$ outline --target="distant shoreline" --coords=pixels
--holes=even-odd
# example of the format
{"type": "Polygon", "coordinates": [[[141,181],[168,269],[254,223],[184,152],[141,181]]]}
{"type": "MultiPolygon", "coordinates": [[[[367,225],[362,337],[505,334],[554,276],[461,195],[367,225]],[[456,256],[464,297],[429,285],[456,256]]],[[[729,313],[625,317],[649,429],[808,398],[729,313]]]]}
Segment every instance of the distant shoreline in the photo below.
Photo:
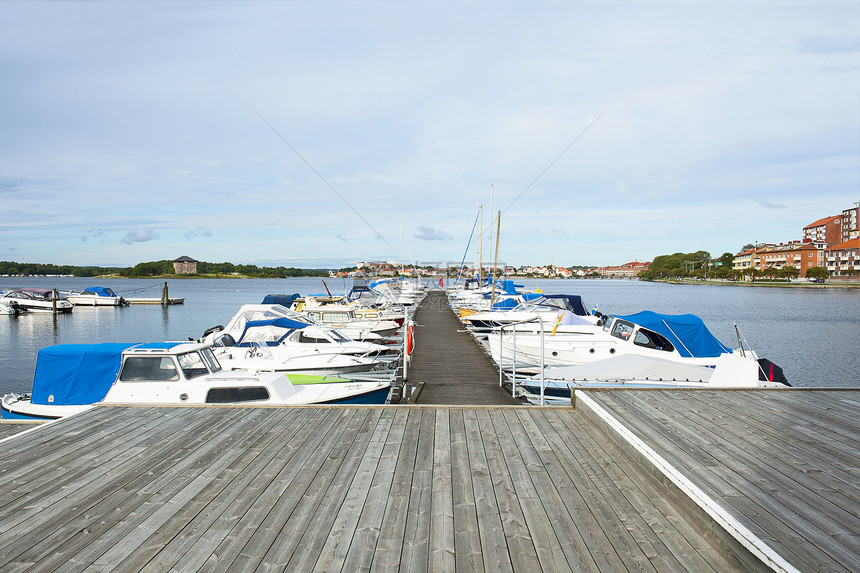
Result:
{"type": "Polygon", "coordinates": [[[660,282],[668,284],[685,285],[705,285],[726,286],[749,287],[799,288],[816,289],[828,289],[837,288],[856,289],[860,288],[860,281],[855,282],[835,283],[830,282],[822,283],[802,283],[768,282],[760,281],[754,282],[744,281],[698,280],[668,279],[659,279],[650,282],[660,282]]]}

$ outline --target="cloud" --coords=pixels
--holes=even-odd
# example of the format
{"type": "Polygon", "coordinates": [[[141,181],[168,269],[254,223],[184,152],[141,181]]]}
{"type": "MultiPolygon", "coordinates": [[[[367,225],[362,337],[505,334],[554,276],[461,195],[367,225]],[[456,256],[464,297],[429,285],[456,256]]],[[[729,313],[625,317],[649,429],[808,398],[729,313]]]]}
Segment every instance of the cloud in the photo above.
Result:
{"type": "Polygon", "coordinates": [[[105,233],[104,229],[97,228],[95,229],[91,229],[84,232],[82,236],[82,242],[86,242],[89,238],[104,237],[105,233]]]}
{"type": "Polygon", "coordinates": [[[414,235],[417,239],[427,241],[451,241],[453,237],[444,231],[435,229],[430,227],[418,226],[417,228],[418,232],[414,235]]]}
{"type": "Polygon", "coordinates": [[[212,237],[213,233],[208,226],[198,226],[194,229],[184,233],[184,239],[191,239],[200,236],[208,237],[212,237]]]}
{"type": "Polygon", "coordinates": [[[761,199],[757,202],[762,206],[769,209],[785,209],[787,205],[775,203],[765,200],[761,199]]]}
{"type": "Polygon", "coordinates": [[[141,227],[136,227],[128,231],[128,232],[121,242],[129,245],[135,243],[152,241],[159,238],[157,234],[152,230],[141,227]]]}

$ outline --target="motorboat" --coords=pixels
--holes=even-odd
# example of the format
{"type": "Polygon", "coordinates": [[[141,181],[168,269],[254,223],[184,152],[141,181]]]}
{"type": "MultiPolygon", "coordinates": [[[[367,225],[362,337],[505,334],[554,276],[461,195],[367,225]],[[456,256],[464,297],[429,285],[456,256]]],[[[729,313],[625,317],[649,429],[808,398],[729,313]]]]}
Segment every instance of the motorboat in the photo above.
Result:
{"type": "Polygon", "coordinates": [[[494,283],[490,277],[482,287],[473,279],[468,279],[464,289],[449,289],[448,297],[451,307],[458,310],[459,315],[463,317],[474,313],[503,308],[510,309],[521,303],[539,297],[541,293],[522,292],[523,285],[516,285],[513,280],[503,279],[497,279],[494,283]]]}
{"type": "Polygon", "coordinates": [[[493,309],[487,311],[468,314],[460,318],[468,326],[478,329],[489,329],[515,323],[526,323],[539,320],[551,328],[562,324],[565,320],[565,312],[584,318],[590,323],[595,324],[599,317],[591,313],[585,306],[580,295],[549,295],[541,294],[536,297],[512,306],[513,298],[495,304],[493,309]]]}
{"type": "Polygon", "coordinates": [[[759,358],[753,353],[746,351],[720,354],[713,367],[702,366],[636,354],[624,354],[588,363],[573,366],[549,368],[545,370],[543,376],[533,375],[517,382],[517,386],[531,402],[542,396],[552,398],[570,398],[572,389],[621,388],[638,388],[642,389],[679,388],[717,389],[736,388],[779,388],[790,387],[781,369],[768,360],[759,358]]]}
{"type": "Polygon", "coordinates": [[[32,288],[16,288],[6,290],[0,297],[0,303],[11,306],[15,306],[21,311],[25,311],[39,313],[46,312],[67,313],[72,312],[73,306],[69,301],[61,297],[55,297],[54,291],[50,289],[32,288]]]}
{"type": "Polygon", "coordinates": [[[356,338],[361,339],[361,331],[384,337],[393,336],[399,331],[402,321],[387,320],[376,318],[361,318],[357,316],[354,310],[342,305],[329,305],[321,304],[312,297],[306,297],[302,300],[294,302],[291,309],[306,316],[315,322],[330,326],[357,332],[356,338]]]}
{"type": "Polygon", "coordinates": [[[107,287],[90,287],[78,292],[71,292],[67,294],[65,298],[74,305],[79,306],[128,306],[130,302],[116,294],[113,290],[107,287]]]}
{"type": "Polygon", "coordinates": [[[235,337],[226,329],[210,329],[203,340],[213,344],[213,351],[222,365],[229,369],[261,370],[324,375],[374,371],[388,368],[398,359],[397,351],[392,346],[351,340],[335,329],[296,321],[286,317],[244,321],[242,333],[235,337]]]}
{"type": "Polygon", "coordinates": [[[27,311],[25,309],[21,308],[16,300],[12,299],[4,299],[2,296],[2,291],[0,291],[0,315],[17,315],[27,311]]]}
{"type": "Polygon", "coordinates": [[[519,367],[564,366],[588,363],[624,354],[638,354],[683,363],[713,367],[718,357],[733,351],[713,336],[700,318],[692,314],[668,315],[644,311],[633,315],[621,316],[603,316],[596,325],[574,325],[561,332],[546,331],[542,334],[510,332],[493,333],[488,336],[489,349],[494,360],[506,367],[514,359],[519,367]]]}
{"type": "Polygon", "coordinates": [[[331,403],[384,403],[390,390],[391,380],[356,381],[346,378],[303,375],[292,378],[282,373],[255,371],[233,371],[223,369],[209,344],[193,342],[167,342],[163,343],[133,344],[115,343],[58,345],[42,349],[39,353],[31,394],[6,394],[0,403],[3,418],[39,420],[55,419],[82,412],[98,404],[167,405],[227,404],[266,405],[297,405],[331,403]]]}

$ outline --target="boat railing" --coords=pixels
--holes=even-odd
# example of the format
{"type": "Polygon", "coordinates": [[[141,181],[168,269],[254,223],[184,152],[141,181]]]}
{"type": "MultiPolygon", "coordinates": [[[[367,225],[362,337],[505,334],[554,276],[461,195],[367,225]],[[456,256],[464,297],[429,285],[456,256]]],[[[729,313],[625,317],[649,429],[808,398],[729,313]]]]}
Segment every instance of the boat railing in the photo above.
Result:
{"type": "Polygon", "coordinates": [[[541,381],[540,404],[545,406],[545,331],[544,324],[540,317],[514,322],[498,327],[499,337],[499,381],[500,387],[503,386],[504,378],[504,343],[503,338],[504,330],[510,328],[512,331],[512,368],[511,387],[512,397],[516,398],[516,358],[517,350],[516,341],[517,325],[521,324],[537,322],[540,328],[541,340],[540,381],[541,381]]]}

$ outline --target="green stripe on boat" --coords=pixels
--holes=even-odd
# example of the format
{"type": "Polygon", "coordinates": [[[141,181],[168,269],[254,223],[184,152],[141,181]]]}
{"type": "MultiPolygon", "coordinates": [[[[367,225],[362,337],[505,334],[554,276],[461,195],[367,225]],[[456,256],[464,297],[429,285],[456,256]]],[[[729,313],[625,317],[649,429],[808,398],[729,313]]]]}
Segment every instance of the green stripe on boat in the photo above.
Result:
{"type": "Polygon", "coordinates": [[[291,383],[295,385],[302,385],[326,383],[342,383],[353,382],[353,380],[334,376],[302,374],[288,374],[287,376],[291,383]]]}

